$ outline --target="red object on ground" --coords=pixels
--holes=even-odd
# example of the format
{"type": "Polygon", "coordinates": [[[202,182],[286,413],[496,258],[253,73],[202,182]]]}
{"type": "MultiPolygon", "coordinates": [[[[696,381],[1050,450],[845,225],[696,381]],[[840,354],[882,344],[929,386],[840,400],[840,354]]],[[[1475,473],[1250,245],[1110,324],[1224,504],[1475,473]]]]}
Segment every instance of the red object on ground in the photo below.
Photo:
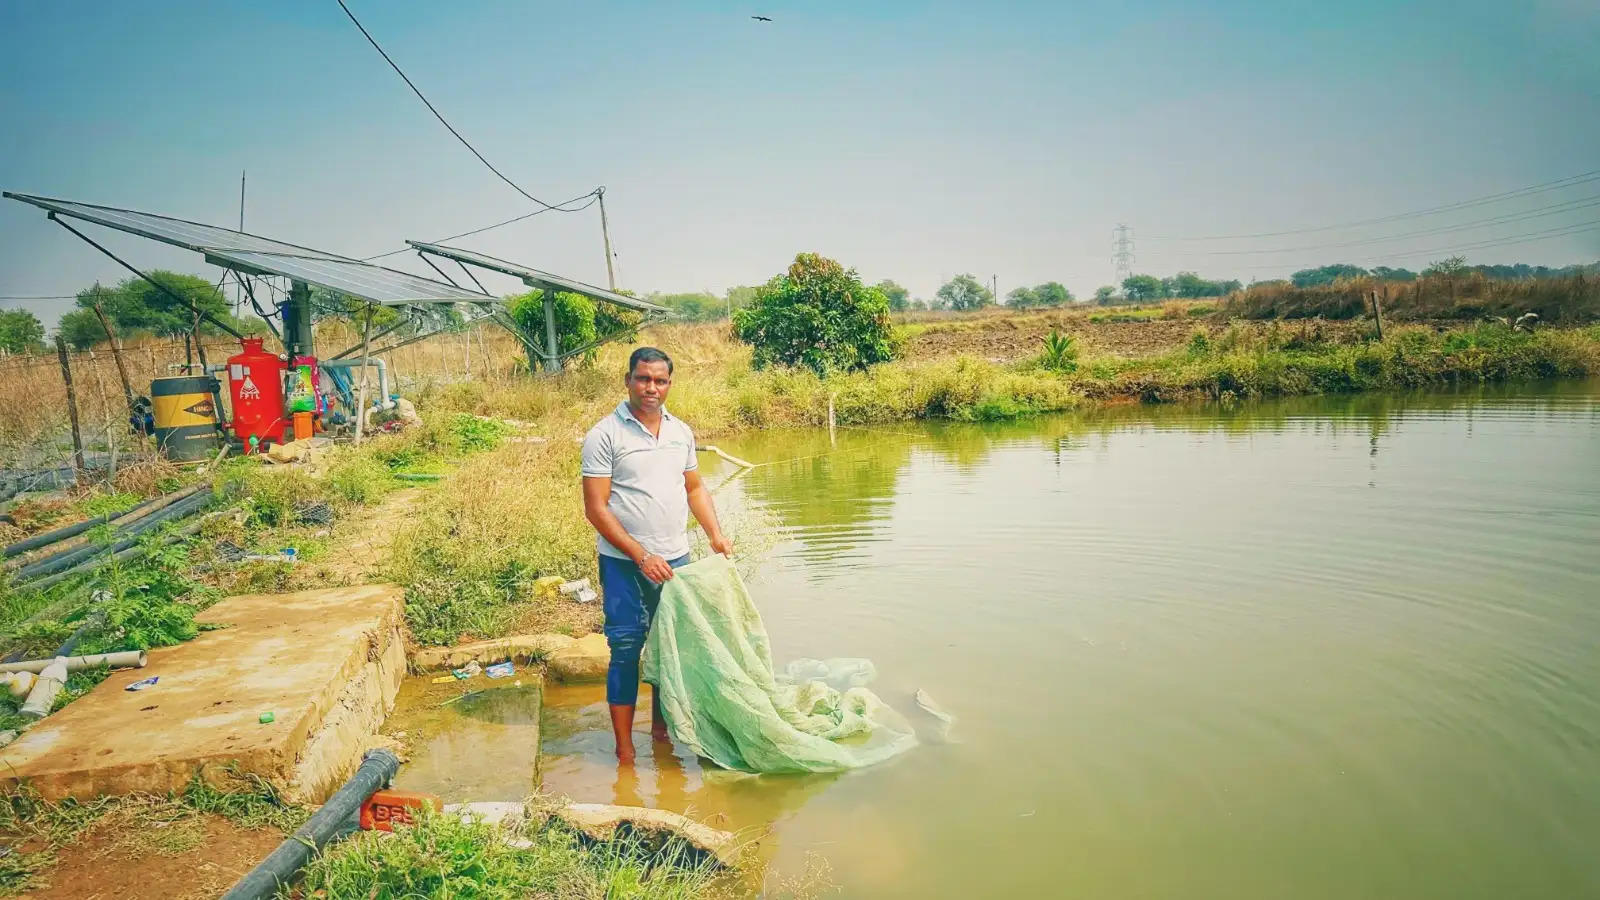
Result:
{"type": "Polygon", "coordinates": [[[408,791],[390,790],[379,790],[366,800],[360,809],[359,824],[362,830],[392,831],[395,822],[409,825],[414,823],[414,810],[426,806],[432,806],[435,811],[443,811],[442,799],[436,795],[408,791]]]}
{"type": "Polygon", "coordinates": [[[283,385],[286,366],[281,357],[263,350],[264,339],[259,337],[242,338],[243,351],[227,360],[227,370],[233,414],[231,426],[238,439],[244,443],[246,453],[251,452],[250,437],[258,438],[258,451],[264,451],[268,441],[281,443],[285,426],[283,385]]]}

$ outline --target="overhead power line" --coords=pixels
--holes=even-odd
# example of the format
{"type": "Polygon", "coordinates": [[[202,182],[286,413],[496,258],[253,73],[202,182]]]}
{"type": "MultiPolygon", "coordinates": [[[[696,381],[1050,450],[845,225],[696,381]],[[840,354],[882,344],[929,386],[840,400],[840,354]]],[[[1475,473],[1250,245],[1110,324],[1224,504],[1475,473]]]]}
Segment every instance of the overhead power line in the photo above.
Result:
{"type": "Polygon", "coordinates": [[[1600,169],[1585,173],[1513,190],[1423,209],[1362,220],[1319,226],[1260,233],[1196,236],[1144,236],[1148,240],[1203,241],[1241,240],[1310,233],[1365,226],[1436,214],[1579,185],[1600,180],[1600,169]]]}
{"type": "Polygon", "coordinates": [[[54,295],[50,296],[0,296],[0,301],[29,301],[52,300],[63,300],[76,299],[77,295],[54,295]]]}
{"type": "Polygon", "coordinates": [[[441,124],[486,167],[499,178],[523,196],[548,210],[576,213],[577,209],[564,209],[565,203],[552,205],[534,196],[513,181],[497,168],[447,120],[373,37],[356,17],[343,0],[337,0],[341,8],[370,44],[394,70],[441,124]]]}
{"type": "Polygon", "coordinates": [[[1581,210],[1600,205],[1600,195],[1537,208],[1520,213],[1507,214],[1459,224],[1417,230],[1379,237],[1350,241],[1279,248],[1253,249],[1176,251],[1180,253],[1198,253],[1208,255],[1253,255],[1343,248],[1387,243],[1411,238],[1469,230],[1551,216],[1581,210]]]}
{"type": "MultiPolygon", "coordinates": [[[[457,234],[435,239],[429,243],[440,243],[474,235],[521,221],[551,211],[551,207],[545,207],[529,213],[457,234]]],[[[556,205],[556,209],[565,212],[577,212],[591,207],[598,199],[598,189],[556,205]],[[589,202],[577,207],[569,209],[560,208],[585,197],[591,198],[589,202]]],[[[371,261],[402,253],[408,252],[412,249],[408,246],[375,255],[362,258],[362,261],[371,261]]]]}
{"type": "Polygon", "coordinates": [[[1576,234],[1600,228],[1600,220],[1593,220],[1588,222],[1556,227],[1542,231],[1510,236],[1502,239],[1493,239],[1450,247],[1433,248],[1428,250],[1417,250],[1385,255],[1371,258],[1377,260],[1385,260],[1424,254],[1453,253],[1493,248],[1525,243],[1576,234]]]}

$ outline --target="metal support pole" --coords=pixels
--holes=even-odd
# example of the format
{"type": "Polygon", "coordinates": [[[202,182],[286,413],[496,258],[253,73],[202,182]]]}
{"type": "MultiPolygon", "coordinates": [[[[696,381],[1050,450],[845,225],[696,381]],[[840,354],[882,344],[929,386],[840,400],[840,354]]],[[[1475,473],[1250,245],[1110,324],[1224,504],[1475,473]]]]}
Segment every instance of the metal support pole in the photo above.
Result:
{"type": "Polygon", "coordinates": [[[283,338],[291,357],[298,355],[314,355],[314,344],[312,330],[312,319],[309,287],[302,281],[293,281],[283,311],[284,331],[283,338]]]}
{"type": "Polygon", "coordinates": [[[609,238],[608,221],[604,201],[605,188],[602,186],[596,189],[597,200],[599,205],[608,277],[608,284],[611,291],[615,292],[617,288],[614,271],[613,254],[609,238]]]}
{"type": "Polygon", "coordinates": [[[46,216],[137,276],[152,285],[185,308],[189,309],[230,335],[241,340],[243,336],[229,325],[194,304],[165,285],[151,278],[143,272],[121,259],[101,245],[57,217],[53,211],[46,216]]]}
{"type": "Polygon", "coordinates": [[[547,287],[543,289],[543,307],[546,337],[546,345],[544,357],[545,369],[547,373],[554,374],[559,371],[560,366],[559,353],[555,324],[554,291],[547,287]]]}
{"type": "Polygon", "coordinates": [[[366,317],[363,329],[361,379],[355,411],[354,444],[359,447],[363,439],[364,423],[367,404],[367,379],[370,362],[370,342],[372,319],[375,309],[373,304],[367,304],[366,317]]]}

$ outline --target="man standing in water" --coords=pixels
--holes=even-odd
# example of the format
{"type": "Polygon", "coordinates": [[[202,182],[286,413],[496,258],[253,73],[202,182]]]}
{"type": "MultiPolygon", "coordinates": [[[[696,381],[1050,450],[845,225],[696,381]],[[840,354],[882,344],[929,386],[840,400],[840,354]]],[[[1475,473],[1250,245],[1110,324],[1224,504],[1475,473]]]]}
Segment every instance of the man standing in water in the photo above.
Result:
{"type": "MultiPolygon", "coordinates": [[[[666,410],[665,401],[671,384],[672,360],[658,348],[641,347],[632,352],[625,381],[629,397],[588,432],[582,446],[582,481],[586,517],[596,530],[607,642],[611,652],[606,692],[619,762],[633,763],[632,727],[640,682],[639,660],[664,583],[673,577],[673,569],[690,562],[686,526],[689,512],[700,524],[714,553],[731,554],[732,543],[722,534],[710,494],[699,477],[694,437],[689,427],[666,410]]],[[[652,737],[659,742],[670,740],[658,696],[652,696],[652,737]]]]}

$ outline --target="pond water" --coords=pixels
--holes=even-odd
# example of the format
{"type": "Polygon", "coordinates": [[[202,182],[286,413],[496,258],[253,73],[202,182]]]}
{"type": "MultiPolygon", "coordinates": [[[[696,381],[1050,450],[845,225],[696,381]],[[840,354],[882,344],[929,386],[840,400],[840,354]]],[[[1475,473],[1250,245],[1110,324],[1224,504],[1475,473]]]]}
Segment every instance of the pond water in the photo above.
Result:
{"type": "MultiPolygon", "coordinates": [[[[748,471],[717,494],[721,505],[768,515],[780,539],[751,583],[781,661],[800,656],[866,656],[878,665],[877,692],[918,722],[912,694],[922,688],[959,719],[948,742],[931,741],[887,765],[838,777],[736,777],[648,743],[642,714],[638,769],[620,776],[610,756],[602,687],[550,687],[545,695],[543,785],[574,797],[685,810],[731,829],[772,829],[762,848],[776,873],[799,873],[809,852],[825,856],[846,897],[952,897],[1030,895],[1121,898],[1570,898],[1600,893],[1600,382],[1571,382],[1444,394],[1297,399],[1235,407],[1132,407],[997,426],[941,425],[755,435],[721,445],[750,461],[795,460],[748,471]]],[[[713,485],[729,470],[706,464],[713,485]]]]}

